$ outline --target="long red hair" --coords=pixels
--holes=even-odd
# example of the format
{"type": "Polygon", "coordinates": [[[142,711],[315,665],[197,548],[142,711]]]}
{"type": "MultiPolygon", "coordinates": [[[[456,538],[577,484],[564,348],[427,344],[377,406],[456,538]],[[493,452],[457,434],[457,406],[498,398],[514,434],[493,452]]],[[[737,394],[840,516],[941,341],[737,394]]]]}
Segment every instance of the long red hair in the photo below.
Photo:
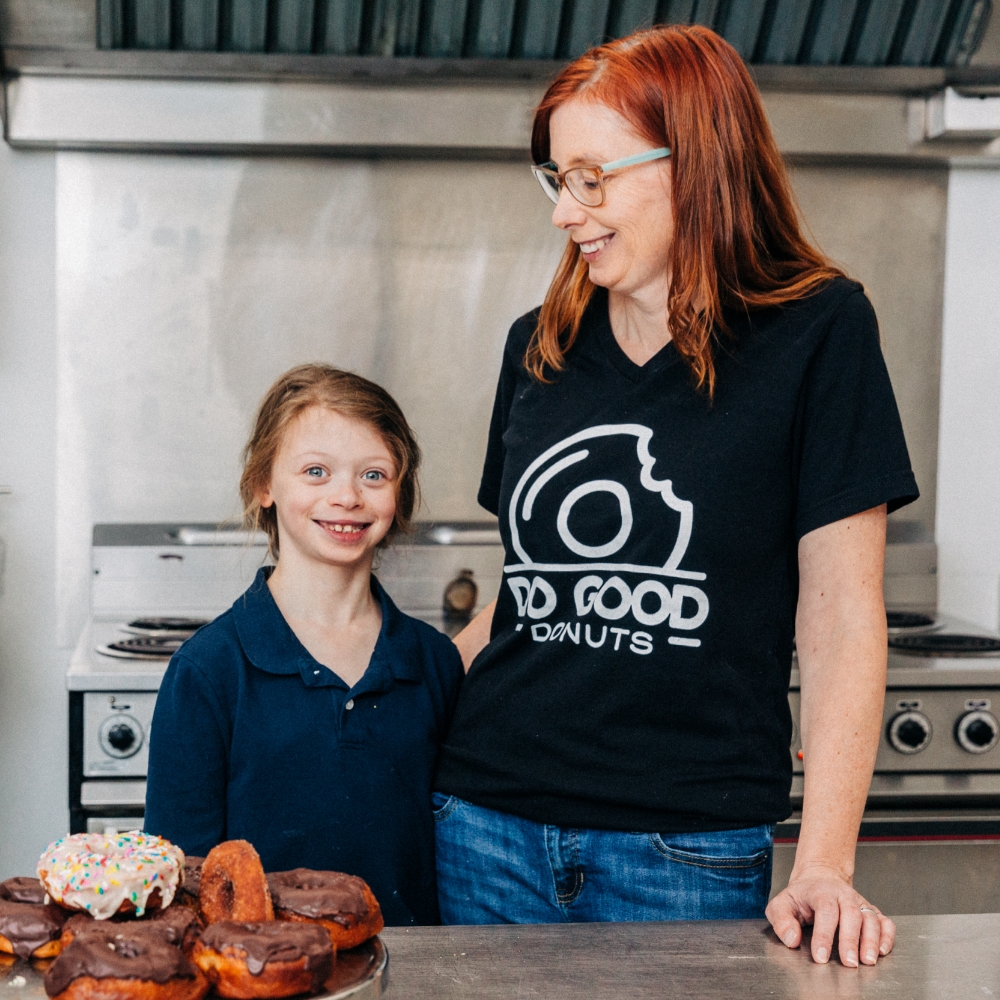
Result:
{"type": "MultiPolygon", "coordinates": [[[[777,305],[805,297],[840,273],[802,234],[790,184],[755,85],[736,50],[710,29],[696,25],[653,28],[590,50],[566,67],[550,86],[535,112],[532,135],[532,158],[539,164],[549,161],[549,125],[554,109],[578,95],[611,107],[655,147],[670,147],[674,225],[666,322],[677,349],[690,368],[696,385],[712,395],[716,378],[714,354],[720,335],[727,330],[721,310],[732,306],[748,309],[777,305]]],[[[524,363],[536,377],[546,382],[548,371],[560,371],[594,290],[580,248],[570,240],[548,291],[524,363]]]]}

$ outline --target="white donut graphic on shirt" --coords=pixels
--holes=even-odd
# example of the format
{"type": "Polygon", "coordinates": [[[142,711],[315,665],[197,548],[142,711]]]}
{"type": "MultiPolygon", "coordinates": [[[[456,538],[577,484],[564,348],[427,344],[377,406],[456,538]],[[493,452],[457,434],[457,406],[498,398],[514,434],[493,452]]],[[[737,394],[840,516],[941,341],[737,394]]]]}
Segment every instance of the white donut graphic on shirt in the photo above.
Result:
{"type": "Polygon", "coordinates": [[[692,534],[694,504],[675,495],[670,479],[657,479],[653,473],[655,462],[649,447],[654,431],[639,424],[610,424],[591,427],[573,434],[547,449],[529,465],[513,490],[508,512],[512,551],[520,561],[505,567],[505,572],[539,571],[548,572],[573,572],[586,569],[629,572],[691,580],[705,580],[705,573],[680,568],[692,534]],[[637,548],[637,535],[642,529],[637,525],[635,508],[639,501],[648,509],[648,497],[635,497],[626,485],[610,476],[620,473],[630,461],[635,461],[639,489],[658,496],[671,515],[655,525],[658,538],[666,530],[677,530],[665,562],[654,565],[632,560],[629,553],[637,548]],[[618,504],[617,531],[601,541],[580,539],[573,531],[570,522],[575,505],[594,494],[604,494],[605,503],[618,504]],[[612,469],[604,460],[591,480],[578,481],[595,444],[622,437],[622,453],[616,453],[612,469]],[[539,498],[544,489],[546,511],[556,510],[555,523],[538,524],[539,498]],[[536,558],[530,551],[532,538],[544,537],[549,558],[536,558]],[[555,561],[550,556],[558,551],[555,561]]]}

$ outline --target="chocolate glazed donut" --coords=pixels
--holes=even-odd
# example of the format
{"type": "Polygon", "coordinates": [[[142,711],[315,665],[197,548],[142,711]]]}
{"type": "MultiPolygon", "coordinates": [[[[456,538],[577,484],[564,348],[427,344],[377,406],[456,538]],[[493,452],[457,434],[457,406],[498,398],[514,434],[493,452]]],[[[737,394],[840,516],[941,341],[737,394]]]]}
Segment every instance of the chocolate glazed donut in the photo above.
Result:
{"type": "MultiPolygon", "coordinates": [[[[158,934],[168,943],[182,949],[186,954],[190,954],[193,944],[201,930],[201,922],[196,912],[186,906],[174,905],[164,910],[153,911],[150,916],[139,923],[128,921],[128,926],[140,926],[148,929],[151,933],[158,934]]],[[[109,924],[103,921],[98,921],[86,914],[75,914],[67,920],[62,931],[61,944],[64,949],[79,936],[94,932],[99,934],[107,932],[109,924]]],[[[120,927],[122,920],[116,917],[112,919],[110,926],[120,927]]]]}
{"type": "Polygon", "coordinates": [[[335,947],[341,951],[353,948],[379,933],[385,925],[378,902],[366,882],[359,877],[336,872],[326,872],[300,868],[285,872],[272,873],[267,876],[277,920],[316,923],[326,928],[335,947]]]}
{"type": "Polygon", "coordinates": [[[56,957],[61,949],[60,936],[68,914],[56,904],[45,904],[45,890],[38,878],[16,877],[0,883],[0,952],[24,959],[44,959],[56,957]]]}
{"type": "Polygon", "coordinates": [[[206,975],[220,996],[237,1000],[286,997],[301,993],[319,991],[332,971],[335,953],[329,938],[323,928],[317,926],[271,921],[262,923],[221,922],[212,924],[195,944],[192,959],[206,975]]]}
{"type": "Polygon", "coordinates": [[[152,922],[117,923],[96,921],[94,926],[77,935],[46,972],[44,983],[48,996],[62,1000],[202,1000],[209,988],[208,980],[178,948],[168,942],[152,922]]]}

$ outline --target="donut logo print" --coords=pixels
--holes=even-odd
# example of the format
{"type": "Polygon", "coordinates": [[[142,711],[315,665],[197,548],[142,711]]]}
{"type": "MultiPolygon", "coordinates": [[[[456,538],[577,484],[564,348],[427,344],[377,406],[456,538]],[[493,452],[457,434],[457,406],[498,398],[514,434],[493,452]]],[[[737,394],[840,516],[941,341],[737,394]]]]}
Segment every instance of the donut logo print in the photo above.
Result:
{"type": "Polygon", "coordinates": [[[683,565],[694,525],[694,503],[676,495],[671,479],[656,476],[656,460],[651,453],[652,429],[638,424],[613,424],[590,427],[555,443],[532,462],[515,485],[507,513],[513,560],[505,569],[506,583],[516,602],[520,629],[529,623],[534,641],[576,643],[647,655],[659,639],[648,629],[657,628],[669,645],[698,647],[702,641],[691,634],[709,617],[709,600],[704,590],[693,583],[706,581],[706,574],[683,565]]]}

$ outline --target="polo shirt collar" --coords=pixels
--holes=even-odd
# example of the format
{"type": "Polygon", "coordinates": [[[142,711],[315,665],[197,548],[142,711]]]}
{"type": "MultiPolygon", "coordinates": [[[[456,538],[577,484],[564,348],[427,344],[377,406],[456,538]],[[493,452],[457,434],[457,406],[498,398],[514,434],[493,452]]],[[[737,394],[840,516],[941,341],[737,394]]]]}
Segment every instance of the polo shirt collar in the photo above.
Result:
{"type": "MultiPolygon", "coordinates": [[[[260,568],[250,588],[231,606],[235,626],[245,655],[256,668],[275,675],[300,675],[307,686],[346,686],[341,678],[316,660],[301,643],[281,613],[267,585],[273,566],[260,568]]],[[[422,673],[414,651],[413,625],[398,609],[374,576],[371,580],[372,595],[380,602],[382,615],[381,629],[366,672],[352,690],[387,690],[393,680],[420,681],[422,673]]]]}

